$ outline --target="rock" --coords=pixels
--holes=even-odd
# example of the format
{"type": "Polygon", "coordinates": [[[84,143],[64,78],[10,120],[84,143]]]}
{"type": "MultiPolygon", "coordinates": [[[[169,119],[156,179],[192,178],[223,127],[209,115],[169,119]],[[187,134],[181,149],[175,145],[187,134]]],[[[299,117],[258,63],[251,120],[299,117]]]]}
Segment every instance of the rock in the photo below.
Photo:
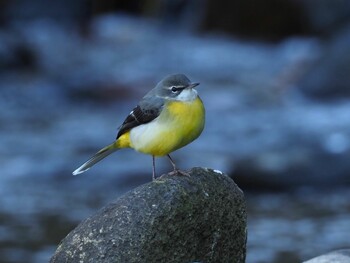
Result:
{"type": "Polygon", "coordinates": [[[129,192],[103,208],[98,212],[84,221],[65,238],[61,242],[50,263],[75,262],[175,262],[245,262],[246,238],[246,211],[243,193],[229,177],[218,171],[201,168],[194,168],[189,171],[190,177],[184,176],[165,175],[154,181],[143,185],[129,192]]]}
{"type": "Polygon", "coordinates": [[[324,255],[319,256],[311,259],[307,261],[304,261],[304,263],[349,263],[350,261],[350,249],[341,249],[343,250],[339,250],[328,253],[324,255]]]}

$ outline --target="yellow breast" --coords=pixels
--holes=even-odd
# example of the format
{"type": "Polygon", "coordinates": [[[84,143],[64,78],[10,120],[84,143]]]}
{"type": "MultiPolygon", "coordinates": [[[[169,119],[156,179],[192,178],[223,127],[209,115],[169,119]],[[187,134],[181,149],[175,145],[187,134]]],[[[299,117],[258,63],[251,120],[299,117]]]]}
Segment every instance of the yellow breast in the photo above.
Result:
{"type": "Polygon", "coordinates": [[[138,151],[156,156],[163,156],[184,146],[196,139],[200,135],[203,130],[205,122],[205,110],[201,100],[198,96],[194,101],[168,101],[164,106],[164,108],[160,115],[154,120],[149,123],[135,127],[130,132],[130,146],[138,151]]]}

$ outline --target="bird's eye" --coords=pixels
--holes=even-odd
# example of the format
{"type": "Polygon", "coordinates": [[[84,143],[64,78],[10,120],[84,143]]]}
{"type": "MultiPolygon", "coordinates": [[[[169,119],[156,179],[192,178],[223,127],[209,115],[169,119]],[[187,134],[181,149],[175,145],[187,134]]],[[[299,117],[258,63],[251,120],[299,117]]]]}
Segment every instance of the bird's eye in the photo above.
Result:
{"type": "Polygon", "coordinates": [[[172,93],[177,93],[178,90],[174,85],[171,89],[172,93]]]}

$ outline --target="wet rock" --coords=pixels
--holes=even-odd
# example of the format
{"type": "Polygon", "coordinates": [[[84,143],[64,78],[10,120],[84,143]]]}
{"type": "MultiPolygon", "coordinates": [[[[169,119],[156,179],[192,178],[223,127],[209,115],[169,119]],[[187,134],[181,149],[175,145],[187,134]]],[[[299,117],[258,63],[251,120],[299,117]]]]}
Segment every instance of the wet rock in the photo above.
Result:
{"type": "Polygon", "coordinates": [[[343,250],[339,250],[328,253],[324,255],[319,256],[311,259],[307,261],[304,261],[304,263],[346,263],[350,262],[350,249],[341,249],[343,250]]]}
{"type": "Polygon", "coordinates": [[[119,198],[83,222],[62,241],[52,259],[50,263],[73,262],[172,262],[191,262],[195,261],[204,262],[245,262],[246,232],[246,211],[243,193],[230,178],[218,171],[200,168],[194,168],[189,171],[190,177],[165,175],[155,181],[141,186],[119,198]]]}

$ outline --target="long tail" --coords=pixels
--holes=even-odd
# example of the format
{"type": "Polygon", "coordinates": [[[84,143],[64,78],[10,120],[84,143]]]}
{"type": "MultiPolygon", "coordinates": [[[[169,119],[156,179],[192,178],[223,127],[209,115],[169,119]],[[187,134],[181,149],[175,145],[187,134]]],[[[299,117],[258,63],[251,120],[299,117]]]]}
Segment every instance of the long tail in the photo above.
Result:
{"type": "Polygon", "coordinates": [[[116,144],[116,142],[113,143],[105,147],[99,151],[87,161],[73,172],[72,174],[75,175],[81,174],[89,169],[98,162],[117,150],[120,149],[116,144]]]}

